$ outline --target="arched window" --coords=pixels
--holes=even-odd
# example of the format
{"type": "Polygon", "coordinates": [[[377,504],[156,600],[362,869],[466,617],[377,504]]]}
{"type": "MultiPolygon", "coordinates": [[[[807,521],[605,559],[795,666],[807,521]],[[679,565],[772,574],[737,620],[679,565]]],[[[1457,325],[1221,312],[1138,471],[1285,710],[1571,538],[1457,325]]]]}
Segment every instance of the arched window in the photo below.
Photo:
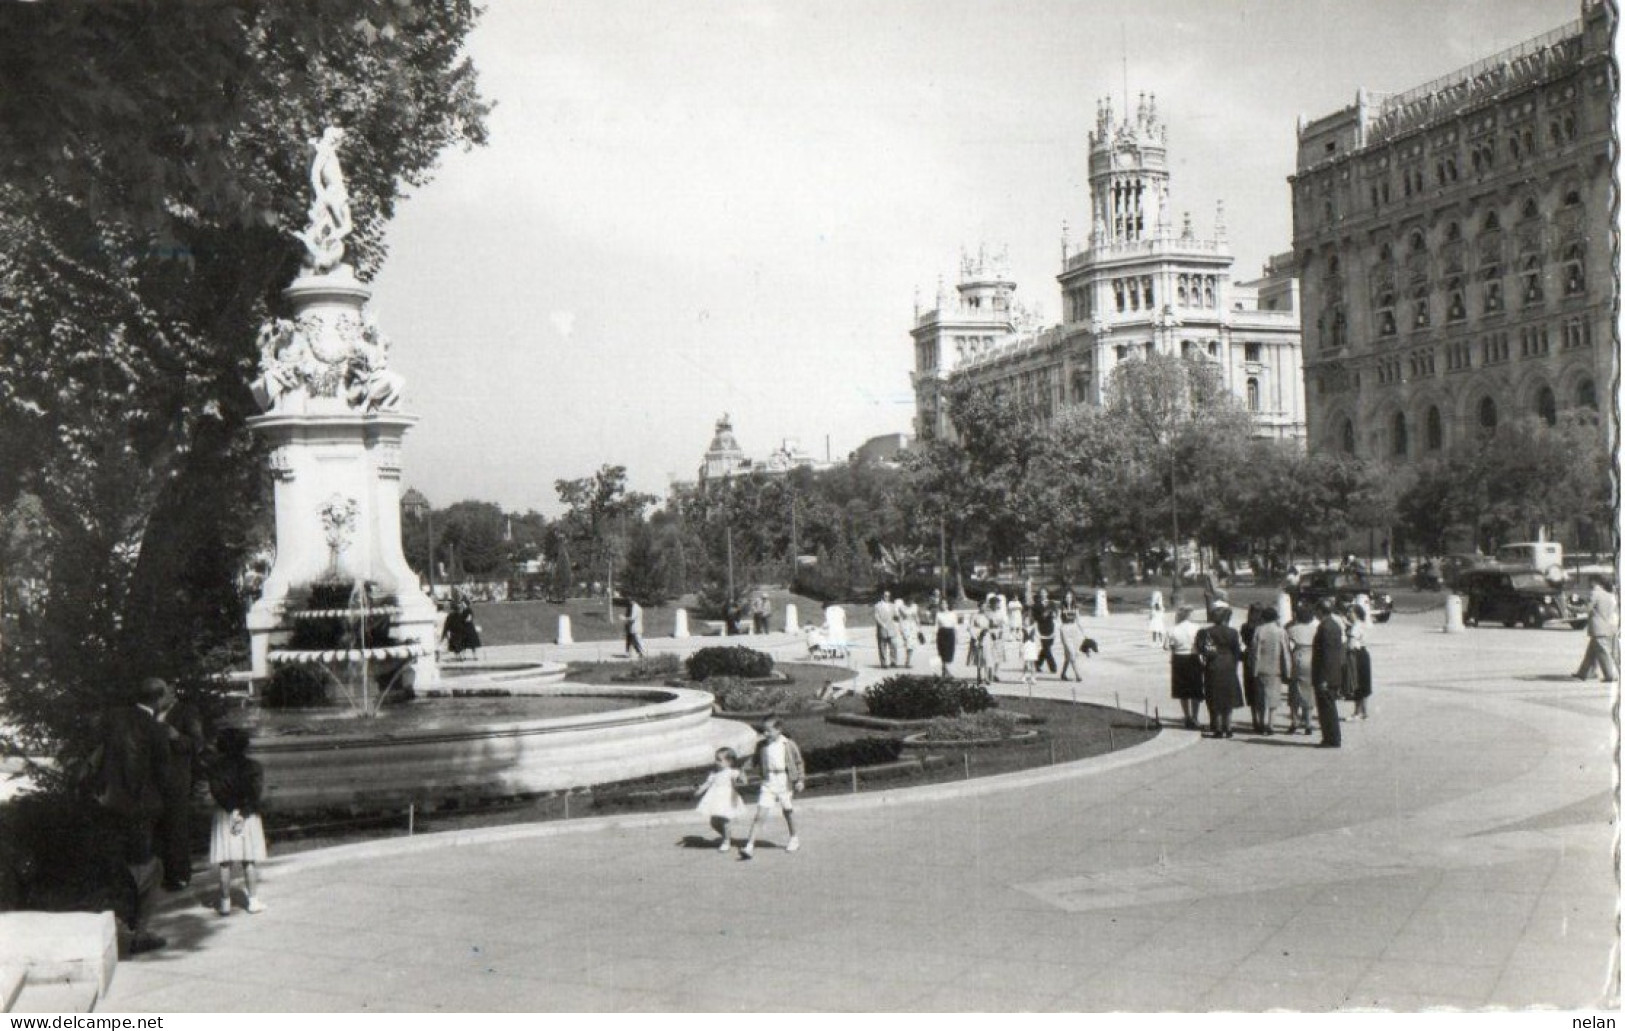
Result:
{"type": "Polygon", "coordinates": [[[1356,439],[1354,427],[1351,419],[1345,418],[1342,425],[1342,447],[1344,452],[1351,455],[1356,452],[1356,439]]]}
{"type": "Polygon", "coordinates": [[[1585,378],[1580,381],[1575,390],[1575,397],[1576,405],[1593,409],[1598,409],[1598,404],[1595,383],[1591,378],[1585,378]]]}
{"type": "Polygon", "coordinates": [[[1426,250],[1425,239],[1420,230],[1414,230],[1409,241],[1410,252],[1414,254],[1420,253],[1426,250]]]}
{"type": "Polygon", "coordinates": [[[1408,452],[1408,433],[1406,420],[1402,411],[1394,414],[1392,425],[1392,454],[1396,457],[1405,457],[1408,452]]]}
{"type": "Polygon", "coordinates": [[[1536,412],[1547,425],[1552,426],[1556,424],[1557,418],[1557,407],[1554,391],[1548,386],[1543,386],[1537,395],[1536,402],[1536,412]]]}
{"type": "Polygon", "coordinates": [[[1539,218],[1539,210],[1538,205],[1533,197],[1527,198],[1526,199],[1522,208],[1522,218],[1526,220],[1533,220],[1539,218]]]}
{"type": "Polygon", "coordinates": [[[1425,420],[1426,448],[1430,451],[1437,451],[1443,448],[1443,431],[1441,414],[1437,406],[1430,406],[1427,412],[1425,420]]]}
{"type": "Polygon", "coordinates": [[[1393,252],[1391,244],[1385,242],[1381,246],[1379,253],[1379,260],[1385,262],[1393,261],[1393,252]]]}
{"type": "Polygon", "coordinates": [[[1338,256],[1334,254],[1328,258],[1326,270],[1328,275],[1336,276],[1340,271],[1340,264],[1338,256]]]}
{"type": "Polygon", "coordinates": [[[1564,249],[1562,270],[1563,286],[1565,296],[1574,296],[1585,293],[1584,247],[1580,242],[1573,242],[1564,249]]]}
{"type": "Polygon", "coordinates": [[[1249,411],[1256,412],[1260,410],[1260,389],[1259,380],[1255,377],[1249,377],[1246,382],[1246,393],[1247,407],[1249,411]]]}
{"type": "Polygon", "coordinates": [[[1478,405],[1478,420],[1481,431],[1487,434],[1494,434],[1498,421],[1498,411],[1494,399],[1485,396],[1478,405]]]}
{"type": "Polygon", "coordinates": [[[1565,195],[1563,203],[1565,207],[1576,207],[1581,205],[1581,197],[1578,190],[1569,190],[1565,195]]]}
{"type": "Polygon", "coordinates": [[[1452,222],[1447,225],[1446,236],[1447,241],[1456,241],[1461,239],[1461,231],[1458,222],[1452,222]]]}
{"type": "Polygon", "coordinates": [[[1490,232],[1500,230],[1500,225],[1498,215],[1495,211],[1489,211],[1485,217],[1483,227],[1483,232],[1490,232]]]}

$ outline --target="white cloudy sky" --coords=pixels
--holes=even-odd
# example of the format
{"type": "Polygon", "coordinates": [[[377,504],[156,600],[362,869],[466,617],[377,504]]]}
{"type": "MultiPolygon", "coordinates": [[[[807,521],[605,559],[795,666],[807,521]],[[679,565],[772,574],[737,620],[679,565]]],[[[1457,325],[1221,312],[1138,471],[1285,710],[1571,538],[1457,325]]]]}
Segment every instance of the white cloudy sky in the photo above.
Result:
{"type": "Polygon", "coordinates": [[[1357,87],[1401,91],[1578,17],[1580,0],[874,0],[523,0],[493,0],[470,45],[487,96],[496,102],[489,147],[447,156],[436,180],[401,206],[373,301],[422,422],[406,440],[406,479],[441,506],[468,497],[556,512],[555,478],[585,476],[605,461],[627,465],[634,486],[663,495],[670,475],[692,476],[720,413],[729,412],[746,453],[764,455],[786,437],[841,457],[870,436],[910,428],[910,329],[916,287],[928,301],[964,246],[1008,247],[1021,298],[1057,318],[1061,222],[1079,242],[1087,228],[1086,150],[1097,99],[1111,93],[1121,113],[1126,49],[1128,90],[1154,92],[1169,135],[1174,205],[1206,236],[1222,197],[1241,276],[1290,246],[1289,192],[1297,115],[1319,116],[1352,102],[1357,87]]]}

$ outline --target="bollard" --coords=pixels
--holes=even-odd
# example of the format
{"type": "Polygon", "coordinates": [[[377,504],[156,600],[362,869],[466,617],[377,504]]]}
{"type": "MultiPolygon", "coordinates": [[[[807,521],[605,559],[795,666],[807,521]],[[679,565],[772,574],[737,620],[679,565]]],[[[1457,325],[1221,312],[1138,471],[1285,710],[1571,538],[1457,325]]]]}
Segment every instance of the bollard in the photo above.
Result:
{"type": "Polygon", "coordinates": [[[799,633],[798,612],[795,603],[787,603],[784,609],[784,630],[788,633],[799,633]]]}
{"type": "Polygon", "coordinates": [[[851,792],[855,794],[858,793],[858,772],[856,767],[852,767],[850,771],[851,785],[851,792]]]}
{"type": "Polygon", "coordinates": [[[1108,723],[1108,731],[1109,751],[1115,751],[1115,736],[1112,724],[1108,723]]]}
{"type": "Polygon", "coordinates": [[[564,813],[563,818],[566,820],[570,819],[570,793],[568,789],[563,792],[564,813]]]}
{"type": "Polygon", "coordinates": [[[1465,631],[1465,625],[1463,619],[1463,602],[1462,597],[1453,593],[1446,597],[1445,610],[1445,623],[1443,629],[1445,633],[1458,633],[1465,631]]]}
{"type": "Polygon", "coordinates": [[[415,803],[409,804],[408,821],[408,837],[414,836],[415,832],[415,803]]]}
{"type": "Polygon", "coordinates": [[[1052,737],[1049,742],[1049,757],[1050,765],[1055,765],[1057,760],[1056,755],[1055,743],[1052,737]]]}
{"type": "Polygon", "coordinates": [[[1109,609],[1107,593],[1104,589],[1097,589],[1095,593],[1094,608],[1094,618],[1107,618],[1109,615],[1109,609]]]}
{"type": "Polygon", "coordinates": [[[557,643],[561,645],[574,644],[571,623],[571,617],[566,614],[560,614],[558,618],[557,643]]]}
{"type": "Polygon", "coordinates": [[[1150,709],[1149,700],[1148,698],[1143,701],[1143,715],[1144,729],[1149,729],[1150,725],[1150,709]]]}
{"type": "Polygon", "coordinates": [[[673,637],[677,639],[686,639],[690,635],[687,609],[680,608],[675,611],[673,637]]]}
{"type": "Polygon", "coordinates": [[[967,753],[962,753],[962,757],[964,766],[965,779],[971,779],[969,757],[968,751],[967,753]]]}
{"type": "Polygon", "coordinates": [[[1276,601],[1276,607],[1278,615],[1278,621],[1282,626],[1291,623],[1293,616],[1293,609],[1291,595],[1283,591],[1278,594],[1276,601]]]}

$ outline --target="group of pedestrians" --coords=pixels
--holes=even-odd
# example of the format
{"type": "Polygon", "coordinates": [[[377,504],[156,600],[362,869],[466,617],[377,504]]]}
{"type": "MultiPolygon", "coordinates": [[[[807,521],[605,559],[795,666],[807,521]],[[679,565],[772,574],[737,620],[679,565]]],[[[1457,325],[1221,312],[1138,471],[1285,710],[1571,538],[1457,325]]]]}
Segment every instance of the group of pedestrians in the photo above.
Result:
{"type": "Polygon", "coordinates": [[[920,605],[906,597],[894,600],[890,591],[884,591],[873,611],[877,646],[881,668],[912,668],[915,649],[926,644],[922,627],[920,605]]]}
{"type": "Polygon", "coordinates": [[[1369,623],[1366,609],[1355,601],[1338,605],[1326,598],[1313,610],[1298,611],[1289,625],[1283,625],[1275,606],[1254,604],[1240,629],[1231,626],[1233,611],[1226,601],[1214,601],[1207,625],[1199,628],[1191,621],[1192,609],[1179,606],[1174,625],[1163,636],[1163,645],[1170,653],[1171,694],[1180,705],[1185,728],[1198,730],[1201,707],[1208,709],[1208,738],[1234,738],[1233,712],[1244,705],[1250,710],[1253,733],[1273,736],[1276,712],[1285,700],[1289,722],[1286,733],[1312,735],[1319,722],[1322,747],[1341,747],[1340,699],[1354,702],[1353,719],[1367,719],[1372,691],[1372,669],[1366,642],[1369,623]]]}
{"type": "Polygon", "coordinates": [[[219,732],[212,749],[205,746],[201,720],[161,678],[149,678],[140,684],[131,703],[110,710],[103,720],[100,746],[92,758],[90,774],[96,798],[118,829],[122,861],[126,870],[129,903],[121,915],[127,931],[126,950],[132,955],[163,948],[167,941],[146,929],[158,884],[174,892],[188,887],[191,869],[189,817],[197,774],[205,774],[216,805],[209,860],[219,867],[220,893],[216,907],[223,916],[231,914],[231,867],[234,862],[243,865],[247,912],[260,913],[264,907],[258,898],[255,864],[264,861],[267,849],[259,810],[264,775],[258,763],[248,757],[249,738],[245,731],[229,728],[219,732]]]}

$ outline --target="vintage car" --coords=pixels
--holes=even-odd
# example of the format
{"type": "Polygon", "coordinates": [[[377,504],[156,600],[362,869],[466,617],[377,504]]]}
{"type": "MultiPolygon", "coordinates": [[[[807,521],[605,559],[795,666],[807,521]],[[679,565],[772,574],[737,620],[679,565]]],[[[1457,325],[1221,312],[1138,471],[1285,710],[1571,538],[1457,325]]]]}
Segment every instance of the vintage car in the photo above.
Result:
{"type": "Polygon", "coordinates": [[[1392,614],[1392,599],[1388,594],[1374,592],[1365,574],[1357,571],[1345,571],[1333,569],[1321,569],[1304,573],[1291,597],[1294,611],[1312,610],[1322,599],[1330,598],[1339,605],[1363,596],[1369,600],[1370,608],[1368,616],[1373,622],[1387,623],[1392,614]]]}
{"type": "Polygon", "coordinates": [[[1481,568],[1466,572],[1458,580],[1457,591],[1466,597],[1464,620],[1468,625],[1477,626],[1485,622],[1498,622],[1509,628],[1519,624],[1531,628],[1539,628],[1552,621],[1583,622],[1583,614],[1577,617],[1562,583],[1555,583],[1544,574],[1532,568],[1481,568]]]}

